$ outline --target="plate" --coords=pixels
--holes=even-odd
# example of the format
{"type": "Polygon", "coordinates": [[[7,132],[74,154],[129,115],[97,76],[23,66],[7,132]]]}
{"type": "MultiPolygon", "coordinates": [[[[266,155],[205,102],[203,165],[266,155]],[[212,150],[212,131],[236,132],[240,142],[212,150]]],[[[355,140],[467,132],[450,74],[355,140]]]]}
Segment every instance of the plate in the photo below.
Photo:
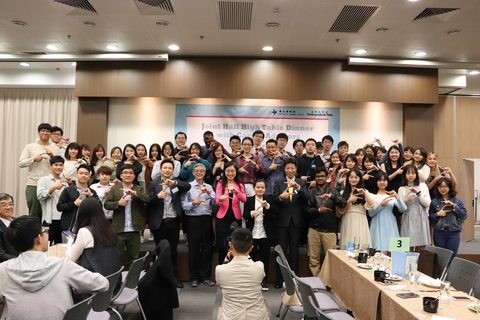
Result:
{"type": "Polygon", "coordinates": [[[435,288],[440,288],[440,280],[436,279],[429,278],[425,277],[420,277],[419,282],[428,287],[435,288]]]}
{"type": "Polygon", "coordinates": [[[475,312],[477,312],[477,308],[476,304],[469,304],[468,307],[469,309],[475,312]]]}
{"type": "Polygon", "coordinates": [[[373,267],[373,265],[372,264],[364,263],[359,263],[358,262],[357,267],[364,269],[372,269],[373,267]]]}
{"type": "Polygon", "coordinates": [[[404,279],[400,276],[396,275],[391,275],[390,277],[386,278],[386,280],[395,281],[400,281],[404,279]]]}

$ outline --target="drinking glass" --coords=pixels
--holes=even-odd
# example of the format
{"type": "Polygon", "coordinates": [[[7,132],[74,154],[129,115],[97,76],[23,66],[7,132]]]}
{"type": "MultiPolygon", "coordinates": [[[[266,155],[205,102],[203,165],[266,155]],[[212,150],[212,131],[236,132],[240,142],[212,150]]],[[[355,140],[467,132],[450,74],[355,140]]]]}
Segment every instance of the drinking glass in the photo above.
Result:
{"type": "Polygon", "coordinates": [[[440,296],[439,298],[442,304],[448,304],[450,299],[449,292],[451,284],[450,281],[441,281],[440,286],[440,296]]]}
{"type": "Polygon", "coordinates": [[[354,237],[354,248],[355,250],[359,250],[361,242],[361,238],[359,237],[354,237]]]}
{"type": "Polygon", "coordinates": [[[418,288],[420,274],[418,271],[414,271],[410,273],[410,291],[414,293],[417,293],[419,289],[418,288]]]}

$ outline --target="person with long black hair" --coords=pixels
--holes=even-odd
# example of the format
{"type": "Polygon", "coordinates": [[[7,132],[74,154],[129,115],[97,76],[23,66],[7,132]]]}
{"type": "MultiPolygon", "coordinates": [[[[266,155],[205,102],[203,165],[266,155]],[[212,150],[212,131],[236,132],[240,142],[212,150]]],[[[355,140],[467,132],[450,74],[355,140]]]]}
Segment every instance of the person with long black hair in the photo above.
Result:
{"type": "Polygon", "coordinates": [[[135,177],[132,184],[139,185],[138,176],[142,171],[142,164],[138,161],[137,156],[137,152],[135,146],[132,144],[126,144],[123,150],[122,156],[122,160],[118,163],[116,172],[116,176],[121,182],[121,173],[122,173],[121,169],[124,165],[128,164],[133,165],[135,177]]]}

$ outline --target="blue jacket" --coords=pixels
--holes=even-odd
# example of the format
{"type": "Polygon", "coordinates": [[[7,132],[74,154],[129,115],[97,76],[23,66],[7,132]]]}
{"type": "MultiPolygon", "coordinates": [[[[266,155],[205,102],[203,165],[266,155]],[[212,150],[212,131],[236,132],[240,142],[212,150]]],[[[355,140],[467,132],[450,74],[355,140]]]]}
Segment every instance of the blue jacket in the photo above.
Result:
{"type": "Polygon", "coordinates": [[[462,231],[462,222],[468,217],[466,209],[462,200],[458,198],[454,197],[448,199],[456,205],[454,209],[447,213],[446,217],[437,217],[437,212],[439,212],[442,208],[444,206],[442,198],[433,198],[430,205],[429,210],[429,217],[435,224],[433,229],[440,230],[444,230],[447,225],[449,231],[462,231]]]}

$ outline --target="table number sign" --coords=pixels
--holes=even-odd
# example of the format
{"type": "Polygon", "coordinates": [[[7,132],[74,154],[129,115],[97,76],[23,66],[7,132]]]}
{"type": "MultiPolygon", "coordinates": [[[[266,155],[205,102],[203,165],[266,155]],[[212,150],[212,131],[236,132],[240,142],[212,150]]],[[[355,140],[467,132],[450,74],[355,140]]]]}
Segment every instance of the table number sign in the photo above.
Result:
{"type": "Polygon", "coordinates": [[[390,237],[389,247],[389,251],[398,251],[409,252],[410,250],[410,238],[408,237],[390,237]]]}

